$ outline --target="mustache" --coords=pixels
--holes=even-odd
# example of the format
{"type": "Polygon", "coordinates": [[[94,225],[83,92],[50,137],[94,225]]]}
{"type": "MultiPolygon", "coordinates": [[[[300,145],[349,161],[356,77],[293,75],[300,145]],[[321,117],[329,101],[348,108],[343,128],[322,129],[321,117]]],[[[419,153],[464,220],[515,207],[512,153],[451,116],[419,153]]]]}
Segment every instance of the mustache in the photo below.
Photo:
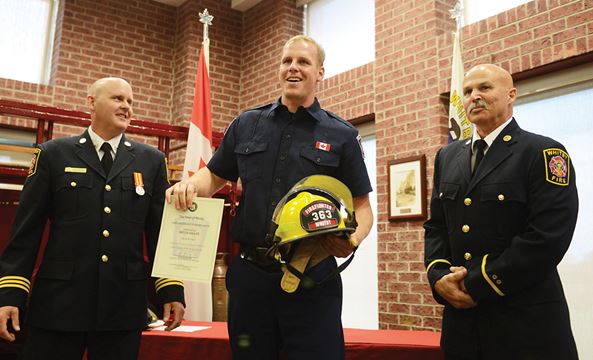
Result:
{"type": "Polygon", "coordinates": [[[470,112],[477,107],[482,107],[480,108],[488,109],[488,105],[484,100],[480,99],[478,99],[470,104],[468,111],[469,112],[470,112]]]}

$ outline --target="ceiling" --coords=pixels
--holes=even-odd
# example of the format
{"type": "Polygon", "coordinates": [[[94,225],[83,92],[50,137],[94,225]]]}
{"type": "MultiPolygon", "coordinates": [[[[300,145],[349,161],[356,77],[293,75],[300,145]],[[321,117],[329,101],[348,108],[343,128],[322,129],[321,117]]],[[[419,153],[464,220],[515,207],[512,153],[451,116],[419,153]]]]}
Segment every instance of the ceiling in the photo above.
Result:
{"type": "MultiPolygon", "coordinates": [[[[262,1],[260,0],[232,0],[232,8],[235,10],[241,11],[245,11],[249,9],[260,2],[262,1]]],[[[155,1],[169,5],[177,7],[181,5],[187,1],[185,0],[153,0],[155,1]]]]}

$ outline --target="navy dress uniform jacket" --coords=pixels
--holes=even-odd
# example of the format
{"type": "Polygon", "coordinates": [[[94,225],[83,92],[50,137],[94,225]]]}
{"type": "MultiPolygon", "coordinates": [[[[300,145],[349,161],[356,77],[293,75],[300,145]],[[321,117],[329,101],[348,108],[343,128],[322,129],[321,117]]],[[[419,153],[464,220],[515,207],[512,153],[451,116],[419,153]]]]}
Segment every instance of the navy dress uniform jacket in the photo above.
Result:
{"type": "MultiPolygon", "coordinates": [[[[143,245],[145,235],[148,255],[152,259],[156,247],[164,201],[164,192],[168,185],[166,165],[164,155],[152,147],[122,138],[110,173],[106,176],[87,130],[80,136],[52,140],[39,145],[22,192],[9,244],[0,260],[0,305],[18,306],[23,312],[30,290],[31,294],[28,309],[28,323],[36,327],[64,331],[95,331],[140,329],[146,325],[147,307],[147,282],[149,278],[149,266],[144,260],[143,245]],[[33,288],[31,284],[31,276],[47,219],[49,222],[49,237],[33,288]],[[135,191],[140,175],[142,180],[144,193],[135,191]]],[[[183,301],[183,283],[174,279],[161,279],[156,282],[157,294],[162,302],[183,301]]]]}
{"type": "Polygon", "coordinates": [[[571,241],[577,218],[578,200],[574,169],[565,148],[555,140],[521,130],[514,119],[496,137],[472,178],[470,166],[471,142],[457,141],[440,150],[436,157],[433,192],[431,198],[431,217],[425,224],[425,265],[435,299],[444,306],[441,345],[448,354],[485,359],[577,359],[576,350],[570,326],[568,310],[557,268],[571,241]],[[436,293],[434,286],[437,280],[448,273],[451,265],[467,267],[468,273],[465,282],[466,288],[478,305],[471,309],[463,310],[455,309],[436,293]]]}

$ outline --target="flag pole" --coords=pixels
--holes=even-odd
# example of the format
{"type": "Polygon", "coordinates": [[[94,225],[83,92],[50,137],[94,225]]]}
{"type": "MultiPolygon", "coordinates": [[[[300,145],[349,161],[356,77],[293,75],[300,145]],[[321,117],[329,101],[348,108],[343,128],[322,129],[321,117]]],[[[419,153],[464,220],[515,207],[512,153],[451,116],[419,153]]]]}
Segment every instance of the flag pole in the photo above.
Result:
{"type": "MultiPolygon", "coordinates": [[[[188,178],[197,172],[201,167],[205,166],[212,156],[212,120],[209,78],[209,47],[208,26],[212,25],[213,16],[206,9],[199,14],[199,20],[203,25],[203,40],[199,56],[194,99],[189,127],[187,145],[183,173],[183,179],[188,178]]],[[[185,294],[186,308],[185,319],[196,321],[212,321],[213,311],[212,287],[210,283],[189,282],[185,283],[185,294]]]]}
{"type": "Polygon", "coordinates": [[[452,19],[456,20],[456,30],[454,33],[454,39],[451,78],[451,85],[449,111],[449,142],[468,139],[472,136],[473,130],[472,126],[468,119],[463,106],[463,91],[462,87],[464,74],[463,64],[461,56],[461,46],[460,35],[463,24],[463,6],[461,1],[458,1],[453,9],[449,10],[452,19]]]}
{"type": "Polygon", "coordinates": [[[203,12],[199,13],[200,21],[203,25],[203,39],[202,44],[203,46],[204,56],[206,60],[206,68],[209,73],[209,43],[210,43],[208,30],[208,26],[212,25],[213,16],[209,14],[206,8],[203,12]]]}

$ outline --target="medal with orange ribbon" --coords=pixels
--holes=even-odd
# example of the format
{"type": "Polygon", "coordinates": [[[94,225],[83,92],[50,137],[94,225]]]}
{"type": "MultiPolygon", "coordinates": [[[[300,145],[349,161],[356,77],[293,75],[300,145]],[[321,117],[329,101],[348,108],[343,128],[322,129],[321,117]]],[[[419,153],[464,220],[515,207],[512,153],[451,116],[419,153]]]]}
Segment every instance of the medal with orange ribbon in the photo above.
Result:
{"type": "Polygon", "coordinates": [[[136,193],[140,196],[143,196],[145,193],[144,185],[142,175],[140,172],[135,172],[133,173],[135,189],[136,193]]]}

